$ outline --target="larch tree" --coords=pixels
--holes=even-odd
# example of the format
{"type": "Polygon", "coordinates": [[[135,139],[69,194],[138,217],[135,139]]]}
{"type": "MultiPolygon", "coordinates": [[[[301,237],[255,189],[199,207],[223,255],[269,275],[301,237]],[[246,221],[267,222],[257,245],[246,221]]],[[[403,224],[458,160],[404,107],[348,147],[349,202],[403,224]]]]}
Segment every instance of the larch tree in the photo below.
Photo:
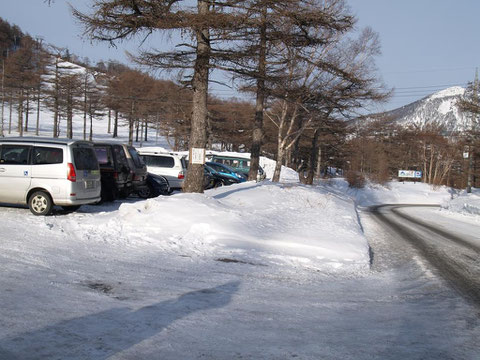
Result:
{"type": "MultiPolygon", "coordinates": [[[[154,50],[142,54],[136,59],[145,64],[161,68],[194,70],[187,80],[193,91],[192,102],[192,117],[189,145],[190,153],[196,149],[201,153],[205,151],[207,140],[207,103],[212,43],[217,39],[210,35],[236,28],[239,24],[232,10],[237,1],[229,0],[222,1],[204,0],[197,0],[192,7],[192,1],[172,0],[94,0],[93,5],[93,14],[85,14],[73,9],[74,16],[84,24],[86,33],[90,38],[101,41],[108,41],[113,43],[119,40],[130,39],[138,34],[147,36],[155,32],[172,32],[176,31],[182,35],[182,40],[177,43],[175,49],[171,51],[154,50]]],[[[203,181],[204,173],[202,161],[193,163],[193,156],[190,156],[190,164],[183,191],[190,192],[203,192],[203,181]]]]}
{"type": "Polygon", "coordinates": [[[353,17],[345,11],[345,0],[248,0],[239,5],[248,20],[244,21],[246,25],[238,28],[235,34],[229,36],[229,48],[224,51],[220,68],[233,73],[245,81],[244,88],[255,92],[255,115],[252,132],[251,155],[251,161],[249,179],[256,180],[262,143],[264,136],[264,115],[266,102],[271,93],[271,89],[285,75],[281,73],[287,64],[283,59],[278,57],[279,43],[287,44],[291,49],[299,49],[325,44],[324,34],[328,33],[331,36],[345,32],[353,26],[353,17]]]}
{"type": "Polygon", "coordinates": [[[25,103],[39,80],[41,73],[39,68],[40,64],[37,62],[36,49],[35,41],[29,37],[23,37],[19,48],[11,54],[6,60],[4,69],[5,75],[5,84],[13,90],[16,95],[18,119],[17,128],[20,136],[23,136],[24,128],[23,118],[25,110],[25,103]]]}

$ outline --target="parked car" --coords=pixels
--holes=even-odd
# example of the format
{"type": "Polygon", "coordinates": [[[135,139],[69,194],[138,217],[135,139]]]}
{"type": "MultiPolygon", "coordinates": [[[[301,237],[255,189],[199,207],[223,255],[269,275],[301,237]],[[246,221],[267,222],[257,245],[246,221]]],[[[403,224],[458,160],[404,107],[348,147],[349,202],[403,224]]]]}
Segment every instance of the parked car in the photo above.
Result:
{"type": "Polygon", "coordinates": [[[168,180],[171,190],[181,190],[183,187],[184,179],[186,174],[187,168],[185,157],[171,153],[160,152],[146,148],[141,148],[137,150],[147,167],[148,172],[152,174],[164,176],[168,180]]]}
{"type": "Polygon", "coordinates": [[[97,159],[100,166],[102,190],[101,195],[102,201],[112,201],[120,197],[127,197],[132,190],[133,186],[132,180],[133,180],[134,173],[129,164],[124,148],[122,144],[106,143],[95,143],[94,147],[97,159]]]}
{"type": "Polygon", "coordinates": [[[171,191],[168,180],[163,176],[147,173],[147,184],[146,188],[137,192],[138,195],[143,198],[150,198],[157,197],[160,195],[170,195],[171,191]]]}
{"type": "MultiPolygon", "coordinates": [[[[234,169],[238,173],[242,174],[247,180],[250,168],[250,159],[246,158],[230,156],[220,155],[213,155],[210,157],[210,161],[220,163],[229,166],[234,169]]],[[[266,175],[264,169],[259,165],[257,177],[257,181],[261,181],[265,179],[266,175]]]]}
{"type": "Polygon", "coordinates": [[[209,168],[215,171],[216,174],[222,176],[222,178],[226,181],[230,181],[230,184],[235,183],[241,182],[245,182],[247,180],[246,179],[243,175],[239,174],[236,170],[226,165],[220,163],[212,162],[206,162],[205,165],[209,168]]]}
{"type": "Polygon", "coordinates": [[[223,174],[215,170],[211,167],[205,163],[204,167],[205,177],[204,188],[207,189],[215,188],[221,186],[225,186],[241,182],[240,179],[235,178],[228,175],[223,174]]]}
{"type": "Polygon", "coordinates": [[[126,144],[122,144],[128,163],[130,169],[133,173],[132,180],[132,187],[131,191],[137,194],[142,191],[147,190],[147,167],[140,156],[135,148],[126,144]]]}
{"type": "Polygon", "coordinates": [[[0,203],[26,204],[34,215],[47,215],[51,212],[54,205],[58,205],[67,211],[76,211],[81,205],[99,202],[101,187],[99,165],[92,144],[86,141],[37,138],[7,138],[0,140],[0,203]]]}

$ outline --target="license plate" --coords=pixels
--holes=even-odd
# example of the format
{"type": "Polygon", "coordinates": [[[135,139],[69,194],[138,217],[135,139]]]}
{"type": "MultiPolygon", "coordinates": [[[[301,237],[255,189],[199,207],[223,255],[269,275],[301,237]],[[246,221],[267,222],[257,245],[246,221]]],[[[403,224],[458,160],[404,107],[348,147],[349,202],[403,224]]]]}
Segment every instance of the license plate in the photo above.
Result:
{"type": "Polygon", "coordinates": [[[85,182],[85,189],[93,189],[94,187],[94,182],[91,180],[89,180],[85,182]]]}

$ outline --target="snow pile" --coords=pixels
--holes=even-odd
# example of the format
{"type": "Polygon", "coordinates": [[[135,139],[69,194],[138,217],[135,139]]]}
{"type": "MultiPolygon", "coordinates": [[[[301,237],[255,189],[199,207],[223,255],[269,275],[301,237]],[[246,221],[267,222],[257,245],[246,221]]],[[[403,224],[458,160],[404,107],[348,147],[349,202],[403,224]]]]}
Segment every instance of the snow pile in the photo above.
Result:
{"type": "Polygon", "coordinates": [[[446,187],[433,187],[427,184],[418,182],[390,182],[384,186],[372,183],[368,183],[364,188],[360,189],[350,188],[345,180],[340,178],[328,180],[323,186],[339,194],[345,194],[353,198],[358,206],[368,206],[384,204],[440,204],[451,197],[451,190],[446,187]]]}
{"type": "Polygon", "coordinates": [[[472,189],[472,193],[468,194],[465,190],[457,194],[453,192],[450,199],[442,203],[442,209],[452,212],[457,213],[471,215],[480,215],[480,189],[472,189]]]}
{"type": "MultiPolygon", "coordinates": [[[[280,183],[299,183],[299,177],[298,173],[294,170],[288,167],[282,165],[281,169],[280,178],[280,183]]],[[[267,179],[272,179],[274,172],[276,163],[275,160],[270,159],[266,157],[260,157],[260,164],[264,170],[266,174],[267,179]]]]}
{"type": "Polygon", "coordinates": [[[353,201],[349,197],[333,195],[322,189],[298,185],[249,182],[218,189],[209,190],[204,194],[182,194],[122,204],[117,211],[100,213],[82,220],[83,235],[100,242],[122,243],[121,246],[136,247],[151,246],[164,253],[194,258],[201,258],[257,265],[303,267],[328,272],[354,272],[369,267],[369,247],[358,223],[353,201]]]}

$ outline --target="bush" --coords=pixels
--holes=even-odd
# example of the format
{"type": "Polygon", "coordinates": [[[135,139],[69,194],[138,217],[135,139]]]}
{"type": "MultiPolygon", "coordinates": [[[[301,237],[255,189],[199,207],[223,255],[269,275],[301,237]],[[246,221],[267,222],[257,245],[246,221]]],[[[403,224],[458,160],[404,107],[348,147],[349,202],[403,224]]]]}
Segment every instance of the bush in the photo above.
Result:
{"type": "Polygon", "coordinates": [[[347,171],[345,174],[345,178],[347,181],[350,187],[359,189],[364,187],[366,183],[366,180],[363,174],[359,172],[351,171],[347,171]]]}

